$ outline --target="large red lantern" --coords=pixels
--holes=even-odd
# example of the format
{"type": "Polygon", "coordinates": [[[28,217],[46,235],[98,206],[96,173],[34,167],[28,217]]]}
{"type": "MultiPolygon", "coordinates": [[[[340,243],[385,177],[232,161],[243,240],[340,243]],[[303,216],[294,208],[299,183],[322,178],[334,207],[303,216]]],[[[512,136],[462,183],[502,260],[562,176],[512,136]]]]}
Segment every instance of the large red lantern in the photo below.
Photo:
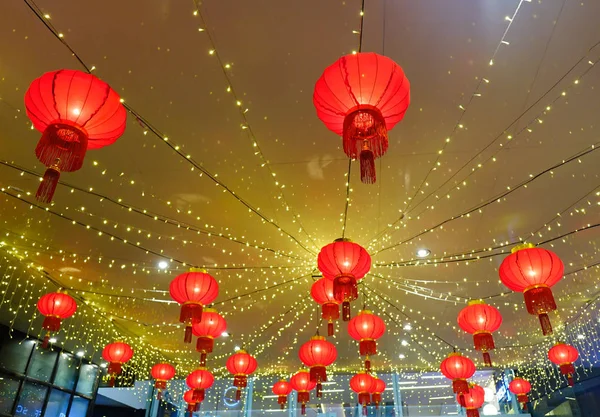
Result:
{"type": "Polygon", "coordinates": [[[257,363],[256,359],[244,350],[239,350],[229,358],[226,363],[226,366],[229,372],[234,375],[234,380],[233,385],[237,387],[236,396],[237,401],[241,399],[241,388],[247,387],[247,377],[255,371],[257,367],[257,363]]]}
{"type": "Polygon", "coordinates": [[[162,396],[161,391],[162,390],[166,389],[167,381],[171,379],[175,376],[176,371],[174,367],[167,363],[161,363],[154,365],[151,369],[151,375],[154,380],[155,378],[155,383],[154,387],[158,390],[158,399],[160,400],[162,396]]]}
{"type": "Polygon", "coordinates": [[[188,375],[186,379],[186,383],[193,391],[193,400],[198,404],[204,400],[205,396],[205,390],[211,387],[214,382],[214,378],[213,374],[204,367],[200,367],[188,375]]]}
{"type": "Polygon", "coordinates": [[[333,336],[334,332],[334,326],[333,321],[338,320],[340,315],[339,308],[339,302],[334,298],[333,283],[332,279],[322,278],[313,283],[311,290],[311,296],[317,303],[321,305],[321,317],[328,322],[328,336],[333,336]]]}
{"type": "Polygon", "coordinates": [[[72,316],[76,311],[77,305],[74,299],[65,293],[61,292],[54,292],[42,296],[38,302],[37,307],[41,314],[45,316],[42,326],[47,332],[44,338],[42,346],[45,349],[48,345],[50,336],[50,332],[55,332],[60,330],[61,321],[72,316]]]}
{"type": "Polygon", "coordinates": [[[200,366],[206,366],[206,360],[207,354],[213,352],[214,343],[214,339],[222,335],[226,330],[227,325],[225,320],[215,309],[205,308],[202,314],[202,321],[194,323],[193,322],[192,329],[193,334],[198,337],[196,347],[197,352],[201,353],[200,366]]]}
{"type": "Polygon", "coordinates": [[[122,365],[130,360],[133,355],[133,349],[126,343],[118,341],[117,342],[111,343],[105,346],[102,352],[103,359],[110,363],[106,372],[110,377],[109,382],[109,386],[113,387],[116,376],[120,374],[122,370],[122,365]]]}
{"type": "Polygon", "coordinates": [[[382,393],[383,393],[386,387],[386,383],[382,380],[376,377],[373,377],[374,383],[371,395],[372,399],[372,402],[376,404],[375,405],[376,409],[378,409],[378,406],[381,401],[382,397],[382,393]]]}
{"type": "Polygon", "coordinates": [[[187,411],[189,412],[189,417],[192,417],[194,412],[198,411],[199,405],[200,403],[194,400],[194,390],[190,389],[184,393],[183,399],[188,405],[187,411]]]}
{"type": "Polygon", "coordinates": [[[321,397],[322,382],[327,382],[326,367],[332,364],[337,357],[337,350],[334,344],[325,340],[325,337],[316,335],[312,337],[309,342],[304,343],[300,348],[299,353],[299,358],[304,364],[310,368],[310,376],[311,380],[317,383],[317,397],[321,397]]]}
{"type": "Polygon", "coordinates": [[[360,160],[362,183],[376,183],[376,176],[374,160],[384,154],[388,147],[388,131],[402,120],[410,102],[410,84],[401,67],[389,58],[375,53],[358,53],[344,56],[326,69],[315,85],[313,100],[318,116],[328,129],[343,137],[344,151],[349,158],[360,160]]]}
{"type": "Polygon", "coordinates": [[[48,168],[36,193],[37,200],[48,203],[52,200],[61,172],[72,172],[81,168],[87,149],[98,149],[113,143],[122,135],[125,129],[127,115],[118,95],[110,86],[93,75],[79,71],[65,69],[46,73],[33,81],[25,95],[26,112],[34,127],[43,134],[37,145],[35,152],[38,160],[48,168]]]}
{"type": "Polygon", "coordinates": [[[181,305],[181,309],[179,321],[186,325],[184,342],[191,343],[192,337],[192,324],[202,321],[202,316],[203,306],[212,303],[218,296],[219,287],[216,280],[202,269],[192,268],[190,271],[179,275],[170,283],[169,289],[171,297],[181,305]]]}
{"type": "Polygon", "coordinates": [[[365,368],[368,373],[370,370],[370,364],[369,355],[373,355],[377,354],[377,345],[376,340],[385,334],[386,325],[382,319],[368,310],[362,310],[356,317],[352,318],[348,324],[348,332],[353,339],[359,341],[359,347],[360,355],[366,357],[365,362],[365,368]]]}
{"type": "Polygon", "coordinates": [[[472,377],[475,372],[476,368],[473,362],[468,358],[463,356],[457,352],[451,352],[447,358],[442,361],[440,368],[445,377],[453,381],[453,392],[460,395],[465,394],[469,392],[469,387],[467,379],[472,377]]]}
{"type": "Polygon", "coordinates": [[[350,381],[350,386],[352,390],[358,394],[358,403],[363,406],[363,415],[367,414],[367,406],[371,400],[371,394],[376,387],[376,383],[374,378],[370,375],[365,372],[359,372],[352,377],[350,381]]]}
{"type": "Polygon", "coordinates": [[[499,275],[502,283],[510,289],[517,292],[523,292],[528,314],[538,315],[544,336],[552,333],[552,327],[547,313],[556,310],[557,308],[551,289],[563,276],[564,266],[559,257],[551,251],[536,247],[530,244],[523,244],[512,249],[512,253],[504,259],[499,269],[499,275]]]}
{"type": "Polygon", "coordinates": [[[462,394],[457,395],[457,400],[461,406],[466,407],[466,413],[467,417],[480,417],[479,408],[483,405],[485,396],[485,391],[480,385],[472,384],[469,389],[468,393],[462,394]]]}
{"type": "Polygon", "coordinates": [[[494,339],[492,333],[498,330],[502,322],[502,317],[498,309],[479,300],[473,300],[468,302],[468,306],[460,311],[458,317],[458,324],[464,331],[473,335],[474,345],[476,350],[483,352],[484,362],[486,366],[492,366],[490,355],[488,351],[495,348],[494,339]]]}
{"type": "Polygon", "coordinates": [[[293,389],[297,391],[297,403],[301,404],[301,414],[304,415],[306,414],[306,404],[310,399],[310,395],[309,391],[315,388],[316,382],[311,380],[309,371],[305,370],[301,370],[293,375],[290,380],[290,384],[293,389]]]}
{"type": "Polygon", "coordinates": [[[516,395],[518,400],[522,405],[524,410],[528,409],[527,408],[527,402],[529,401],[528,394],[531,390],[531,384],[526,380],[519,377],[515,377],[509,385],[509,389],[512,393],[516,395]]]}
{"type": "Polygon", "coordinates": [[[575,369],[573,363],[579,358],[579,354],[576,348],[568,344],[559,342],[550,349],[548,353],[548,357],[552,362],[560,367],[560,370],[563,375],[567,376],[569,386],[574,386],[573,376],[575,369]]]}
{"type": "Polygon", "coordinates": [[[361,279],[369,272],[371,265],[371,258],[367,251],[359,245],[347,239],[340,238],[322,248],[318,256],[318,268],[323,273],[324,277],[333,281],[334,298],[340,303],[342,303],[342,316],[344,321],[350,320],[350,302],[358,298],[357,280],[361,279]]]}
{"type": "Polygon", "coordinates": [[[278,396],[278,404],[280,404],[281,409],[284,409],[285,405],[287,402],[287,396],[292,392],[292,387],[290,383],[283,379],[274,384],[272,388],[272,393],[278,396]]]}

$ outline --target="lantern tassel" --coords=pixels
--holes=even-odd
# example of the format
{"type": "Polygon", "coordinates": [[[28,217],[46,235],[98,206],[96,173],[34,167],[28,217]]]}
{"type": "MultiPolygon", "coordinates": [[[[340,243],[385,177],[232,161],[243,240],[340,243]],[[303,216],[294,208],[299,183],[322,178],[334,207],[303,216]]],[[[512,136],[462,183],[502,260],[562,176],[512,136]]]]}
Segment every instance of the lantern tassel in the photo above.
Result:
{"type": "Polygon", "coordinates": [[[369,358],[367,357],[365,361],[365,371],[368,373],[370,373],[371,369],[371,362],[369,358]]]}
{"type": "Polygon", "coordinates": [[[46,170],[44,174],[42,182],[40,184],[36,193],[36,199],[43,203],[50,203],[53,197],[60,177],[60,172],[57,166],[53,165],[46,170]]]}
{"type": "Polygon", "coordinates": [[[47,332],[43,340],[42,347],[44,349],[48,348],[49,341],[50,335],[50,334],[51,333],[47,332]]]}
{"type": "Polygon", "coordinates": [[[108,387],[114,387],[115,383],[115,376],[116,375],[112,374],[109,379],[108,385],[110,386],[108,387]]]}
{"type": "Polygon", "coordinates": [[[334,323],[331,321],[329,321],[328,326],[328,336],[333,336],[334,334],[334,323]]]}
{"type": "Polygon", "coordinates": [[[184,342],[187,343],[191,343],[192,339],[192,326],[190,325],[186,325],[184,338],[184,342]]]}
{"type": "Polygon", "coordinates": [[[202,352],[200,358],[200,365],[201,367],[205,367],[206,366],[206,362],[207,354],[204,352],[202,352]]]}
{"type": "Polygon", "coordinates": [[[301,413],[302,415],[306,415],[306,404],[304,403],[302,403],[301,408],[301,413]]]}
{"type": "Polygon", "coordinates": [[[543,333],[544,337],[545,336],[552,334],[553,332],[552,326],[549,317],[547,313],[543,313],[538,316],[543,333]]]}
{"type": "Polygon", "coordinates": [[[322,384],[320,380],[317,384],[316,389],[316,396],[319,398],[323,397],[322,396],[322,384]]]}
{"type": "Polygon", "coordinates": [[[489,367],[493,367],[492,366],[491,358],[489,352],[483,352],[483,357],[485,366],[489,367]]]}
{"type": "Polygon", "coordinates": [[[236,400],[239,401],[241,400],[241,391],[239,387],[236,392],[236,400]]]}
{"type": "Polygon", "coordinates": [[[350,304],[350,302],[348,301],[344,301],[342,304],[342,317],[343,321],[349,321],[351,317],[350,304]]]}
{"type": "Polygon", "coordinates": [[[373,152],[369,149],[363,149],[360,154],[361,182],[365,184],[375,184],[376,180],[375,160],[373,152]]]}
{"type": "Polygon", "coordinates": [[[574,385],[574,380],[572,375],[570,374],[567,375],[568,385],[571,387],[575,386],[574,385]]]}
{"type": "Polygon", "coordinates": [[[478,409],[467,409],[467,417],[480,417],[480,415],[478,409]]]}
{"type": "Polygon", "coordinates": [[[162,391],[160,390],[158,390],[157,399],[159,401],[163,400],[162,399],[162,391]]]}
{"type": "Polygon", "coordinates": [[[363,405],[362,412],[363,416],[367,416],[367,409],[366,405],[363,405]]]}

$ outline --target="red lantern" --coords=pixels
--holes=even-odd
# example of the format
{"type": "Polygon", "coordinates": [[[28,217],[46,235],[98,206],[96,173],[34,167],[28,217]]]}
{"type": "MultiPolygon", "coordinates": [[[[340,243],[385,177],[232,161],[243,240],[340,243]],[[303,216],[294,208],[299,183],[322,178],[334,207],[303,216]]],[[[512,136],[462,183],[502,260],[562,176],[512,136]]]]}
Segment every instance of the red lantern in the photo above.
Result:
{"type": "Polygon", "coordinates": [[[306,414],[306,404],[310,399],[310,395],[309,391],[315,388],[316,382],[311,380],[309,371],[305,370],[301,370],[293,375],[290,380],[290,384],[293,389],[297,391],[297,403],[301,404],[301,414],[304,415],[306,414]]]}
{"type": "Polygon", "coordinates": [[[193,391],[193,399],[198,405],[204,400],[205,396],[205,390],[211,387],[214,382],[214,378],[213,374],[204,367],[200,367],[188,375],[186,379],[186,383],[193,391]]]}
{"type": "Polygon", "coordinates": [[[370,375],[365,372],[359,372],[351,378],[350,382],[350,386],[352,390],[358,394],[358,401],[363,407],[363,415],[367,415],[367,411],[366,406],[370,403],[371,399],[371,392],[374,392],[376,385],[375,379],[370,375]]]}
{"type": "Polygon", "coordinates": [[[376,377],[373,377],[374,381],[374,383],[373,390],[371,394],[372,400],[375,404],[376,409],[378,409],[378,406],[381,401],[381,397],[386,387],[386,383],[382,380],[376,377]]]}
{"type": "Polygon", "coordinates": [[[122,365],[130,360],[133,355],[133,349],[126,343],[118,341],[118,342],[111,343],[105,346],[102,352],[103,359],[110,363],[106,372],[110,377],[109,382],[109,386],[113,387],[116,376],[120,374],[122,370],[122,365]]]}
{"type": "Polygon", "coordinates": [[[519,377],[515,377],[509,385],[509,389],[512,393],[516,395],[518,400],[523,406],[523,410],[527,410],[527,402],[529,401],[528,394],[531,390],[531,384],[526,380],[519,377]]]}
{"type": "Polygon", "coordinates": [[[564,266],[559,257],[552,252],[529,244],[523,244],[512,249],[512,253],[504,259],[499,269],[499,275],[502,283],[510,289],[517,292],[523,292],[526,305],[529,314],[538,315],[544,336],[552,333],[552,327],[547,313],[556,310],[557,308],[551,289],[563,276],[564,266]]]}
{"type": "Polygon", "coordinates": [[[51,202],[61,172],[72,172],[81,168],[87,149],[98,149],[113,143],[124,133],[126,122],[126,110],[121,104],[118,94],[110,86],[93,75],[75,70],[60,70],[46,73],[33,81],[25,95],[26,112],[34,127],[43,134],[37,145],[35,152],[39,161],[48,167],[36,194],[38,200],[47,203],[51,202]]]}
{"type": "Polygon", "coordinates": [[[234,380],[233,385],[237,387],[236,396],[236,400],[241,400],[241,388],[247,387],[247,377],[255,371],[257,367],[257,363],[256,359],[244,350],[239,350],[229,358],[226,363],[226,366],[229,372],[234,375],[234,380]]]}
{"type": "Polygon", "coordinates": [[[159,401],[162,397],[161,390],[166,389],[167,381],[171,379],[175,376],[176,371],[174,367],[167,363],[161,363],[154,365],[151,369],[151,375],[154,380],[155,378],[155,383],[154,387],[159,391],[157,397],[159,401]]]}
{"type": "Polygon", "coordinates": [[[453,381],[453,392],[460,396],[469,392],[469,387],[467,379],[472,377],[475,372],[476,368],[473,362],[468,358],[463,356],[457,352],[453,352],[440,364],[440,369],[445,377],[453,381]]]}
{"type": "Polygon", "coordinates": [[[194,411],[198,411],[199,405],[200,403],[194,400],[194,390],[190,389],[190,390],[186,391],[183,396],[184,400],[188,405],[187,409],[189,413],[189,417],[192,417],[194,411]]]}
{"type": "Polygon", "coordinates": [[[343,137],[344,151],[349,158],[356,159],[360,158],[361,178],[362,183],[376,183],[376,177],[374,159],[382,156],[388,149],[388,131],[403,118],[410,102],[410,84],[401,67],[389,58],[375,53],[358,53],[344,56],[326,69],[315,85],[313,100],[318,116],[328,129],[343,137]]]}
{"type": "Polygon", "coordinates": [[[215,309],[205,308],[202,314],[202,321],[194,323],[193,322],[192,329],[193,334],[198,337],[196,347],[196,351],[201,353],[200,366],[206,366],[206,355],[213,352],[214,343],[214,339],[222,335],[222,333],[226,331],[226,321],[215,309]]]}
{"type": "Polygon", "coordinates": [[[313,336],[310,341],[305,343],[300,347],[299,354],[299,358],[304,364],[310,368],[310,376],[311,380],[317,383],[317,397],[321,397],[322,382],[327,382],[326,367],[332,364],[337,357],[337,350],[334,344],[330,343],[322,336],[313,336]]]}
{"type": "Polygon", "coordinates": [[[334,332],[334,328],[333,321],[339,319],[340,314],[339,309],[339,302],[335,299],[333,289],[333,281],[326,278],[322,278],[313,283],[311,290],[311,296],[317,303],[321,305],[322,312],[321,316],[323,319],[328,321],[328,336],[333,336],[334,332]]]}
{"type": "Polygon", "coordinates": [[[279,403],[282,410],[283,410],[287,401],[287,396],[292,392],[292,387],[290,383],[283,379],[274,384],[272,388],[272,393],[278,396],[278,405],[279,403]]]}
{"type": "Polygon", "coordinates": [[[366,356],[365,365],[366,372],[370,372],[370,364],[369,355],[373,355],[377,354],[377,346],[376,339],[380,338],[385,332],[386,326],[383,320],[379,317],[375,315],[370,311],[362,309],[356,317],[352,318],[348,324],[348,332],[352,338],[359,341],[360,356],[366,356]]]}
{"type": "Polygon", "coordinates": [[[171,297],[181,305],[181,311],[179,321],[186,324],[185,336],[184,341],[191,344],[192,336],[192,324],[202,321],[202,314],[203,306],[211,303],[217,298],[219,289],[218,282],[210,275],[201,269],[193,268],[190,271],[177,276],[170,284],[169,290],[171,297]]]}
{"type": "Polygon", "coordinates": [[[567,376],[569,386],[573,386],[574,383],[572,375],[576,372],[573,363],[579,358],[579,354],[576,348],[570,345],[560,342],[559,342],[550,349],[548,353],[548,358],[555,364],[559,366],[562,374],[567,376]]]}
{"type": "Polygon", "coordinates": [[[458,324],[464,331],[473,335],[475,349],[483,353],[484,362],[486,366],[492,366],[491,359],[488,351],[495,348],[492,332],[497,331],[502,322],[502,317],[498,309],[492,306],[486,304],[480,300],[473,300],[468,302],[468,306],[461,310],[458,316],[458,324]]]}
{"type": "Polygon", "coordinates": [[[318,268],[323,273],[324,277],[333,281],[334,298],[340,303],[342,303],[342,316],[344,321],[350,320],[350,301],[354,300],[358,297],[357,280],[361,279],[369,272],[371,265],[371,258],[367,251],[359,245],[354,243],[347,239],[336,239],[333,243],[322,248],[318,256],[318,268]]]}
{"type": "Polygon", "coordinates": [[[48,345],[50,332],[55,332],[60,330],[61,321],[72,316],[76,311],[77,305],[74,299],[65,293],[60,292],[56,292],[43,295],[38,302],[37,307],[41,314],[45,316],[42,326],[47,332],[44,338],[42,346],[45,349],[48,345]]]}
{"type": "Polygon", "coordinates": [[[467,417],[479,417],[480,415],[478,409],[483,405],[484,401],[485,394],[484,390],[480,385],[472,384],[469,389],[468,393],[461,395],[457,395],[457,400],[461,406],[465,407],[467,411],[467,417]]]}

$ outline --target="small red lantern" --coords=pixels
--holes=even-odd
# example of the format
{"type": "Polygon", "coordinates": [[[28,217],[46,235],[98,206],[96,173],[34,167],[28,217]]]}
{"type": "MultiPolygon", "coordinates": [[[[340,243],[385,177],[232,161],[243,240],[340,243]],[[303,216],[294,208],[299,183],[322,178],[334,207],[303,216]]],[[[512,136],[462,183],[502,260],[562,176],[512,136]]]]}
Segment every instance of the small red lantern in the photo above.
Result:
{"type": "Polygon", "coordinates": [[[176,371],[174,367],[167,363],[161,363],[154,365],[151,369],[151,375],[154,380],[155,378],[155,383],[154,387],[159,391],[157,397],[159,401],[162,397],[161,390],[166,389],[167,381],[171,379],[175,376],[176,371]]]}
{"type": "Polygon", "coordinates": [[[316,382],[311,380],[309,371],[305,370],[301,370],[293,375],[290,380],[290,384],[293,389],[297,391],[297,403],[301,404],[301,414],[304,415],[306,414],[306,404],[310,399],[310,395],[309,391],[315,388],[316,382]]]}
{"type": "Polygon", "coordinates": [[[356,159],[360,158],[361,178],[362,183],[376,183],[376,176],[374,160],[384,154],[388,147],[388,131],[403,118],[410,102],[410,84],[401,67],[389,58],[375,53],[360,53],[343,56],[326,69],[315,85],[313,100],[318,116],[328,129],[343,137],[344,151],[349,158],[356,159]]]}
{"type": "Polygon", "coordinates": [[[372,400],[375,404],[376,409],[378,409],[378,406],[381,401],[382,394],[384,391],[386,387],[386,383],[382,380],[376,377],[373,377],[374,381],[374,383],[373,390],[371,394],[372,400]]]}
{"type": "Polygon", "coordinates": [[[342,317],[344,321],[350,321],[350,302],[358,298],[357,280],[361,279],[369,272],[371,265],[371,258],[367,251],[359,245],[352,242],[348,239],[341,238],[322,248],[318,256],[318,268],[323,273],[324,277],[333,281],[334,298],[340,303],[342,303],[342,317]]]}
{"type": "Polygon", "coordinates": [[[461,310],[458,316],[458,323],[462,330],[473,335],[475,349],[483,353],[484,362],[486,366],[492,366],[489,350],[493,350],[495,346],[492,333],[498,330],[502,322],[502,317],[498,309],[490,305],[485,304],[482,300],[471,300],[465,308],[461,310]]]}
{"type": "Polygon", "coordinates": [[[50,332],[55,332],[60,330],[61,321],[72,316],[76,311],[77,305],[74,299],[65,293],[61,292],[54,292],[42,296],[38,302],[37,307],[41,314],[45,316],[42,326],[47,332],[44,338],[42,346],[45,349],[48,345],[50,336],[50,332]]]}
{"type": "Polygon", "coordinates": [[[51,202],[61,173],[76,171],[81,168],[87,149],[98,149],[113,143],[122,135],[125,129],[127,115],[118,95],[110,86],[93,75],[79,71],[65,69],[46,73],[33,81],[25,95],[26,112],[34,127],[43,134],[37,145],[35,152],[39,161],[48,167],[36,194],[38,200],[47,203],[51,202]]]}
{"type": "Polygon", "coordinates": [[[499,276],[504,285],[513,291],[523,292],[528,314],[538,315],[544,335],[552,334],[552,327],[547,313],[556,310],[557,308],[551,289],[563,276],[564,266],[559,257],[551,251],[536,247],[531,244],[523,244],[512,249],[512,253],[504,259],[499,269],[499,276]]]}
{"type": "Polygon", "coordinates": [[[197,352],[201,353],[200,366],[206,366],[206,360],[207,354],[213,352],[214,343],[214,339],[222,335],[226,330],[227,325],[225,320],[215,309],[209,308],[204,308],[202,315],[202,321],[194,323],[193,322],[192,329],[193,334],[198,337],[196,347],[197,352]]]}
{"type": "Polygon", "coordinates": [[[194,390],[190,389],[184,393],[183,399],[188,405],[187,411],[189,412],[189,417],[192,417],[194,412],[198,410],[200,403],[194,400],[194,390]]]}
{"type": "Polygon", "coordinates": [[[334,336],[334,326],[333,321],[338,320],[340,315],[339,308],[339,302],[335,299],[333,289],[333,281],[326,278],[322,278],[313,283],[311,290],[311,296],[321,307],[322,312],[321,316],[323,319],[328,321],[328,336],[334,336]]]}
{"type": "Polygon", "coordinates": [[[304,364],[310,368],[310,376],[311,380],[317,383],[317,397],[321,397],[322,382],[327,382],[326,367],[332,364],[337,357],[337,350],[334,344],[330,343],[322,336],[312,336],[309,342],[304,343],[300,348],[299,353],[299,358],[304,364]]]}
{"type": "Polygon", "coordinates": [[[468,393],[462,394],[457,395],[457,400],[461,406],[465,407],[467,412],[467,417],[480,417],[479,408],[483,405],[485,396],[484,390],[480,385],[472,384],[469,389],[468,393]]]}
{"type": "Polygon", "coordinates": [[[440,369],[445,377],[453,381],[453,392],[460,396],[469,392],[469,387],[467,379],[472,377],[475,372],[476,368],[473,362],[468,358],[463,356],[457,352],[453,352],[440,364],[440,369]]]}
{"type": "Polygon", "coordinates": [[[256,359],[244,350],[239,350],[231,356],[230,356],[226,363],[226,366],[229,372],[234,375],[234,380],[233,385],[237,387],[236,396],[237,401],[241,399],[241,388],[247,387],[247,377],[255,371],[257,367],[257,363],[256,359]]]}
{"type": "Polygon", "coordinates": [[[273,384],[272,390],[273,394],[278,395],[278,405],[279,403],[282,410],[283,410],[287,401],[288,395],[292,392],[292,387],[290,383],[283,379],[273,384]]]}
{"type": "Polygon", "coordinates": [[[359,372],[351,378],[350,383],[350,387],[354,392],[358,393],[358,401],[363,407],[363,415],[367,415],[367,406],[371,401],[371,393],[374,392],[376,385],[375,379],[370,375],[365,372],[359,372]]]}
{"type": "Polygon", "coordinates": [[[377,354],[377,346],[376,339],[382,337],[386,328],[384,321],[379,317],[375,315],[370,311],[362,309],[356,317],[352,318],[348,324],[348,332],[352,338],[359,341],[359,345],[360,355],[366,357],[365,362],[365,370],[370,373],[371,363],[368,356],[377,354]]]}
{"type": "Polygon", "coordinates": [[[192,337],[192,324],[202,321],[202,316],[203,306],[211,303],[217,298],[219,289],[217,281],[210,275],[201,269],[191,267],[190,271],[179,275],[170,283],[169,289],[171,297],[181,305],[181,311],[179,321],[186,325],[184,342],[191,343],[192,337]]]}
{"type": "Polygon", "coordinates": [[[568,344],[559,342],[550,349],[548,353],[548,358],[555,364],[559,366],[562,374],[567,376],[569,386],[574,386],[573,376],[575,369],[573,363],[579,358],[579,354],[576,348],[568,344]]]}
{"type": "Polygon", "coordinates": [[[529,401],[528,394],[531,390],[531,384],[526,380],[519,377],[515,377],[509,385],[509,390],[517,396],[518,401],[522,404],[523,410],[527,410],[527,402],[529,401]]]}
{"type": "Polygon", "coordinates": [[[200,367],[188,375],[186,379],[186,383],[193,391],[193,399],[198,405],[204,400],[205,396],[205,390],[211,387],[214,382],[214,378],[213,374],[204,367],[200,367]]]}
{"type": "Polygon", "coordinates": [[[106,372],[110,377],[109,382],[109,386],[113,387],[116,376],[120,374],[122,370],[122,365],[130,360],[133,355],[133,349],[126,343],[119,341],[106,345],[102,352],[103,359],[110,363],[106,372]]]}

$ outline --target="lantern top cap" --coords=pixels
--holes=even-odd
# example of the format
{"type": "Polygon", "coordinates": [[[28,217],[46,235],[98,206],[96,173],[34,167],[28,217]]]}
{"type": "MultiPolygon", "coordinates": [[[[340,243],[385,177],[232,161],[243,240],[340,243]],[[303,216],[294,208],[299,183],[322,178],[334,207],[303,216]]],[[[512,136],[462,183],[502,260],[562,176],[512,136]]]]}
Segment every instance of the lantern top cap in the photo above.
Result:
{"type": "Polygon", "coordinates": [[[201,370],[202,371],[206,371],[209,369],[206,367],[201,366],[197,368],[196,367],[195,371],[201,370]]]}
{"type": "Polygon", "coordinates": [[[362,309],[364,310],[359,311],[358,315],[367,314],[371,314],[371,315],[373,314],[372,311],[366,309],[362,309]]]}
{"type": "Polygon", "coordinates": [[[207,273],[207,270],[204,268],[194,267],[190,267],[188,272],[196,272],[207,273]]]}
{"type": "Polygon", "coordinates": [[[515,253],[519,251],[520,250],[527,249],[531,249],[536,247],[536,245],[531,243],[522,243],[520,244],[515,246],[511,249],[511,253],[515,253]]]}
{"type": "Polygon", "coordinates": [[[243,349],[241,349],[237,350],[234,354],[248,354],[248,352],[247,351],[243,349]]]}
{"type": "Polygon", "coordinates": [[[305,368],[300,368],[297,373],[309,373],[309,370],[305,368]]]}
{"type": "Polygon", "coordinates": [[[217,310],[215,308],[205,307],[204,309],[203,307],[203,312],[206,313],[217,313],[217,310]]]}
{"type": "Polygon", "coordinates": [[[460,352],[454,351],[455,352],[451,352],[448,356],[448,358],[456,356],[462,356],[462,354],[460,352]]]}
{"type": "Polygon", "coordinates": [[[348,238],[338,238],[333,241],[335,242],[352,242],[352,240],[348,238]]]}
{"type": "Polygon", "coordinates": [[[482,305],[486,304],[483,300],[479,299],[468,300],[468,306],[475,305],[482,305]]]}
{"type": "Polygon", "coordinates": [[[325,340],[326,338],[324,336],[316,335],[314,336],[312,336],[310,340],[325,340]]]}
{"type": "Polygon", "coordinates": [[[282,383],[283,382],[287,383],[288,381],[287,380],[282,378],[282,379],[279,380],[278,383],[282,383]]]}

